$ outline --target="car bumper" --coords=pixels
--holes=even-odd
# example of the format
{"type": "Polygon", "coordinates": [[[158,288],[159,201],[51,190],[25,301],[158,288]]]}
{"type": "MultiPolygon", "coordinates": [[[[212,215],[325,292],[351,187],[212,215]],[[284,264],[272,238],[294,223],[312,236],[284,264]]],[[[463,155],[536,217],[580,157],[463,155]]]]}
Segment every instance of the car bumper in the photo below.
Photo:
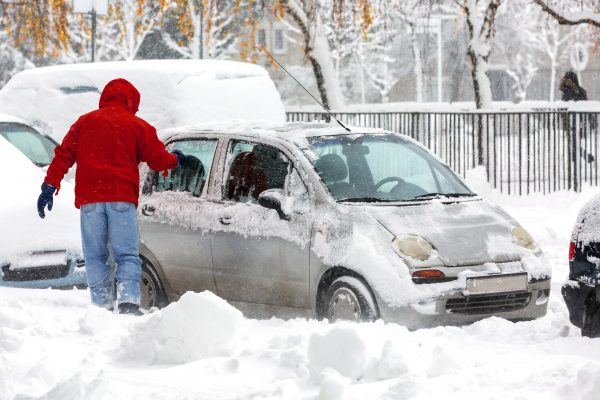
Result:
{"type": "Polygon", "coordinates": [[[584,306],[586,301],[593,293],[596,289],[596,287],[578,282],[574,280],[569,280],[561,287],[561,292],[567,306],[571,323],[577,327],[581,328],[582,326],[584,306]]]}
{"type": "Polygon", "coordinates": [[[36,288],[43,289],[47,288],[64,289],[70,289],[74,287],[83,288],[87,287],[87,278],[86,271],[84,266],[78,266],[75,259],[69,259],[68,264],[68,269],[66,275],[59,277],[47,279],[26,279],[26,278],[15,280],[14,279],[6,280],[4,274],[0,270],[0,287],[31,288],[36,288]]]}
{"type": "Polygon", "coordinates": [[[412,329],[424,328],[445,325],[462,325],[472,323],[488,317],[495,316],[515,321],[536,319],[545,315],[547,311],[548,301],[550,290],[550,279],[528,283],[527,292],[499,293],[477,296],[465,296],[461,293],[448,294],[438,298],[424,301],[404,307],[392,307],[379,300],[379,309],[381,317],[388,322],[395,322],[412,329]]]}

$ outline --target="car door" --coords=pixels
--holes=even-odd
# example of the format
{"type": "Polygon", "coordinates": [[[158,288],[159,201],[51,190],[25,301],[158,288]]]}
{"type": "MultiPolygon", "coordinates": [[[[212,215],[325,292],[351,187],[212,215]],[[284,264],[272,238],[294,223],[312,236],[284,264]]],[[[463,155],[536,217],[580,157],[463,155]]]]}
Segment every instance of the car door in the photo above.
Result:
{"type": "Polygon", "coordinates": [[[309,308],[309,261],[311,220],[308,190],[288,156],[280,149],[263,143],[239,140],[231,140],[228,147],[222,190],[222,201],[217,216],[220,226],[214,231],[212,246],[215,278],[218,294],[227,300],[290,307],[309,308]],[[259,194],[268,189],[281,190],[289,206],[286,211],[288,219],[281,218],[277,211],[260,206],[257,201],[259,194]]]}
{"type": "Polygon", "coordinates": [[[187,156],[184,165],[169,171],[167,177],[161,172],[149,172],[146,176],[140,200],[140,233],[141,241],[157,258],[172,289],[179,294],[189,291],[216,290],[214,282],[210,237],[206,234],[209,228],[204,217],[206,210],[211,208],[212,203],[206,200],[206,191],[207,183],[218,147],[218,139],[212,138],[174,141],[167,146],[169,150],[179,149],[187,156]]]}

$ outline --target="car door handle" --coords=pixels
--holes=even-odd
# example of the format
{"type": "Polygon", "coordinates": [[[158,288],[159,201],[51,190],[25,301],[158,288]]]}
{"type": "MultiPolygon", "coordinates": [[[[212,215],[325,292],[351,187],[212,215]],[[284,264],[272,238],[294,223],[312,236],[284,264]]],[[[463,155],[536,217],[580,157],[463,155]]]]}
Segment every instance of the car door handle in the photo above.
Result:
{"type": "Polygon", "coordinates": [[[232,220],[232,217],[230,216],[221,216],[219,219],[220,223],[224,225],[228,225],[231,224],[232,220]]]}
{"type": "Polygon", "coordinates": [[[142,208],[142,214],[146,216],[151,216],[155,214],[156,208],[155,207],[151,205],[145,204],[142,208]]]}

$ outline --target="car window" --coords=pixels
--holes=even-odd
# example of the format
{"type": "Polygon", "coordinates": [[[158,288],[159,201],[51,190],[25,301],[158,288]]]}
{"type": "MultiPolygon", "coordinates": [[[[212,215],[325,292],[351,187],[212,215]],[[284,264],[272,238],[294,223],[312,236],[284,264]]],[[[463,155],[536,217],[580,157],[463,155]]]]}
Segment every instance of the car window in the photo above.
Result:
{"type": "Polygon", "coordinates": [[[162,172],[158,172],[152,171],[148,176],[147,180],[144,185],[143,193],[172,191],[179,192],[188,192],[195,197],[199,197],[202,193],[205,183],[209,176],[217,144],[217,140],[211,139],[204,139],[200,140],[189,140],[173,142],[167,146],[168,150],[180,150],[186,157],[183,165],[169,171],[165,177],[162,172]]]}
{"type": "Polygon", "coordinates": [[[241,141],[234,141],[229,145],[226,173],[227,178],[224,187],[223,199],[241,202],[257,202],[258,196],[264,191],[270,189],[284,189],[291,163],[287,157],[279,150],[274,147],[258,143],[253,143],[241,141]]]}
{"type": "Polygon", "coordinates": [[[371,202],[382,201],[402,201],[414,199],[432,194],[455,196],[473,196],[471,192],[448,168],[420,146],[390,134],[366,134],[349,137],[314,137],[309,140],[310,148],[304,150],[319,175],[332,195],[338,200],[345,201],[371,202]]]}
{"type": "Polygon", "coordinates": [[[53,158],[54,154],[54,150],[57,144],[49,138],[30,127],[22,124],[14,123],[4,123],[0,125],[0,134],[9,142],[23,153],[35,164],[39,166],[45,166],[49,165],[53,158]]]}

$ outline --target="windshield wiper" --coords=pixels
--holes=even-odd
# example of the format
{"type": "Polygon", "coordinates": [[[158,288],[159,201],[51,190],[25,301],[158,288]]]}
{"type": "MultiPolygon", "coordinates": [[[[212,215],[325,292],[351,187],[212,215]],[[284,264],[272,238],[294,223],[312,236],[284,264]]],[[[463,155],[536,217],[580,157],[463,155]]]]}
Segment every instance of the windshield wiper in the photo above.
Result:
{"type": "Polygon", "coordinates": [[[409,201],[417,199],[436,198],[444,197],[448,198],[469,197],[473,197],[477,195],[473,193],[447,193],[431,192],[433,193],[428,193],[410,198],[411,199],[407,199],[404,201],[409,201]]]}
{"type": "Polygon", "coordinates": [[[41,167],[45,167],[49,165],[48,163],[34,162],[33,162],[36,166],[41,167]]]}
{"type": "Polygon", "coordinates": [[[378,197],[374,197],[364,196],[366,197],[345,198],[336,200],[339,202],[363,202],[367,203],[386,202],[396,202],[399,200],[393,199],[383,199],[378,197]]]}

